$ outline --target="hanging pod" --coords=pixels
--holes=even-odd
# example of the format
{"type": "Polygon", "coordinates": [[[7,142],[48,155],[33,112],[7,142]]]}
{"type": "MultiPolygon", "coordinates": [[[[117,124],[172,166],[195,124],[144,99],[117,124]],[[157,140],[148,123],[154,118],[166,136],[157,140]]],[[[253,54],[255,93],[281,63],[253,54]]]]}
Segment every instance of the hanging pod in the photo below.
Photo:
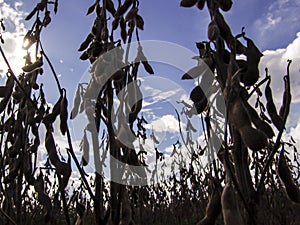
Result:
{"type": "Polygon", "coordinates": [[[274,125],[279,131],[283,129],[284,128],[284,124],[282,118],[278,115],[276,107],[273,100],[272,91],[270,87],[270,85],[271,79],[270,79],[267,84],[265,88],[265,95],[267,102],[267,106],[266,104],[267,111],[270,117],[272,122],[274,125]]]}
{"type": "Polygon", "coordinates": [[[282,150],[279,157],[278,170],[279,175],[284,184],[286,191],[286,192],[288,196],[292,201],[296,203],[300,203],[300,191],[299,187],[295,184],[291,171],[287,163],[286,158],[284,154],[284,149],[282,149],[282,150]]]}
{"type": "Polygon", "coordinates": [[[224,225],[244,225],[243,221],[239,207],[237,199],[237,195],[231,183],[231,181],[227,182],[223,190],[221,197],[222,212],[224,221],[224,225]]]}
{"type": "Polygon", "coordinates": [[[62,134],[65,135],[66,132],[68,128],[67,120],[68,118],[68,113],[67,106],[68,108],[68,103],[66,95],[66,92],[64,88],[63,90],[63,95],[62,99],[60,103],[60,129],[62,134]]]}

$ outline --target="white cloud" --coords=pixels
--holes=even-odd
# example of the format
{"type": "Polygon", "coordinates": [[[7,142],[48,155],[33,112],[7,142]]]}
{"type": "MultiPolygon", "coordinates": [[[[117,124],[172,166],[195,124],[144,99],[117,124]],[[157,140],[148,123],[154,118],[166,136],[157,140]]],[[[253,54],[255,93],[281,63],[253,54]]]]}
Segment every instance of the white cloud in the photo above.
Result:
{"type": "Polygon", "coordinates": [[[166,132],[173,133],[177,133],[179,130],[178,120],[176,119],[174,115],[167,114],[169,115],[164,115],[152,121],[150,125],[149,123],[146,127],[150,129],[152,129],[153,127],[154,132],[164,133],[166,132]]]}
{"type": "MultiPolygon", "coordinates": [[[[299,23],[300,15],[299,17],[300,5],[300,0],[277,0],[272,3],[268,8],[266,13],[265,13],[258,19],[254,23],[252,28],[258,36],[259,41],[268,44],[270,44],[266,42],[271,41],[277,40],[275,41],[277,42],[283,38],[286,38],[286,34],[292,34],[299,29],[299,23]]],[[[261,4],[263,3],[258,3],[261,4]]]]}
{"type": "Polygon", "coordinates": [[[299,80],[300,72],[300,33],[299,31],[295,40],[286,47],[285,49],[267,50],[263,52],[264,55],[261,60],[260,67],[260,71],[262,78],[264,75],[264,70],[267,66],[272,77],[272,84],[274,99],[277,103],[277,104],[281,103],[282,96],[284,84],[283,81],[283,77],[286,73],[287,60],[289,59],[293,60],[290,68],[290,72],[292,91],[293,102],[295,103],[300,102],[300,94],[299,90],[300,86],[300,78],[299,80]]]}
{"type": "MultiPolygon", "coordinates": [[[[19,1],[12,3],[7,3],[3,1],[0,1],[0,13],[1,17],[4,21],[4,23],[6,30],[2,35],[5,42],[2,46],[8,60],[11,65],[12,69],[17,75],[21,72],[21,68],[24,63],[24,57],[26,53],[22,48],[23,38],[26,31],[25,26],[23,19],[26,13],[19,8],[23,3],[19,1]]],[[[2,70],[0,75],[4,77],[6,70],[7,67],[2,58],[0,60],[0,66],[2,70]]]]}

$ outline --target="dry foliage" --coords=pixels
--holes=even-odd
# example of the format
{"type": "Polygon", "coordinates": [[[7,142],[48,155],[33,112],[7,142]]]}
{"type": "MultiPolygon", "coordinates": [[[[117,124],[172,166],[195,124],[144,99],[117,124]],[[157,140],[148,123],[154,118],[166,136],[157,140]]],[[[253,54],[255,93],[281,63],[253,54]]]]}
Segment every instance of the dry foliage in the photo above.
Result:
{"type": "MultiPolygon", "coordinates": [[[[124,50],[121,45],[131,43],[134,35],[139,43],[139,32],[144,29],[144,21],[139,12],[139,0],[114,1],[110,0],[97,1],[87,9],[87,15],[93,14],[95,19],[90,32],[80,46],[81,60],[89,60],[91,64],[91,77],[89,83],[78,84],[72,110],[69,116],[66,91],[60,84],[54,68],[42,47],[41,32],[51,23],[52,9],[55,14],[58,9],[58,1],[41,0],[25,19],[34,23],[25,36],[24,49],[35,49],[35,53],[26,55],[23,71],[18,77],[13,71],[0,45],[1,53],[8,67],[6,83],[0,89],[0,148],[0,224],[112,224],[116,225],[149,224],[271,224],[297,224],[299,220],[300,199],[298,154],[292,138],[287,142],[282,139],[291,101],[289,62],[284,80],[283,104],[278,112],[274,103],[270,85],[271,77],[267,70],[264,78],[260,79],[258,67],[262,53],[244,31],[234,36],[222,13],[231,9],[232,0],[181,0],[180,7],[197,7],[200,11],[207,7],[211,18],[207,31],[208,41],[197,42],[199,63],[205,63],[212,70],[224,96],[226,107],[226,126],[223,143],[217,159],[203,169],[199,162],[203,154],[210,154],[211,148],[208,142],[194,150],[191,138],[173,144],[174,148],[172,155],[178,165],[183,164],[180,149],[182,144],[191,149],[193,156],[189,165],[184,164],[178,173],[171,168],[173,175],[162,179],[157,185],[131,187],[103,180],[104,161],[108,153],[124,163],[135,166],[145,165],[144,157],[147,153],[141,144],[137,153],[131,141],[125,145],[119,140],[133,131],[142,143],[147,137],[157,144],[156,135],[147,133],[145,128],[146,120],[139,114],[143,106],[142,93],[137,82],[140,66],[150,74],[155,74],[140,45],[134,62],[128,62],[129,47],[124,50]],[[89,122],[84,129],[84,135],[80,146],[83,155],[80,161],[75,157],[67,119],[73,119],[82,112],[86,115],[89,122]],[[39,76],[48,76],[43,69],[45,60],[50,67],[53,77],[57,83],[59,98],[52,108],[47,101],[41,84],[38,80],[39,76]],[[37,155],[41,148],[40,141],[41,126],[45,129],[45,148],[48,154],[44,167],[37,166],[37,155]],[[72,159],[80,174],[81,185],[71,193],[66,188],[75,184],[69,181],[72,172],[71,163],[72,159]],[[68,142],[68,149],[60,149],[53,134],[55,121],[59,122],[60,135],[68,142]],[[83,168],[92,163],[98,168],[93,177],[86,174],[83,168]],[[250,104],[249,99],[256,94],[258,98],[254,107],[250,104]],[[105,52],[114,49],[115,56],[107,59],[105,52]],[[104,126],[105,133],[99,139],[100,126],[104,126]],[[113,64],[118,68],[113,75],[109,76],[113,64]],[[89,158],[89,151],[94,151],[94,163],[89,158]],[[112,103],[115,97],[121,102],[117,107],[112,103]],[[69,158],[63,159],[61,152],[66,152],[69,158]],[[244,55],[246,60],[237,59],[237,55],[244,55]],[[129,124],[123,122],[128,114],[129,124]],[[266,98],[266,107],[262,102],[262,97],[266,98]],[[261,91],[264,84],[265,92],[261,91]]],[[[204,128],[208,138],[218,135],[211,130],[210,117],[213,109],[205,95],[215,83],[210,79],[201,79],[205,84],[195,87],[190,94],[193,107],[184,102],[182,113],[188,117],[198,114],[206,118],[204,128]]],[[[122,176],[127,174],[127,179],[145,179],[145,171],[124,167],[122,176]]],[[[182,79],[196,79],[203,73],[199,64],[183,75],[182,79]]],[[[156,148],[156,162],[165,160],[163,153],[156,148]]],[[[189,119],[186,127],[189,132],[196,131],[189,119]]],[[[0,40],[4,44],[2,34],[6,28],[1,20],[0,40]]],[[[221,108],[220,99],[216,97],[216,109],[221,108]]],[[[163,165],[160,170],[164,172],[163,165]]]]}

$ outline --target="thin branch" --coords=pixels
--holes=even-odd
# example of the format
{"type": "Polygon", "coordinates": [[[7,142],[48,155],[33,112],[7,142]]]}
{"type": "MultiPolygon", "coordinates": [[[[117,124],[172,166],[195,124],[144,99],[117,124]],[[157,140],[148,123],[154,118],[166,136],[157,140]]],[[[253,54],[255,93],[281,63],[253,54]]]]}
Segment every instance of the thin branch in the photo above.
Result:
{"type": "Polygon", "coordinates": [[[70,132],[68,126],[67,128],[67,138],[69,147],[68,150],[72,157],[75,163],[77,168],[79,171],[84,183],[89,194],[93,201],[94,199],[95,201],[95,197],[91,189],[87,180],[86,179],[85,174],[81,167],[80,168],[80,164],[77,158],[76,157],[75,153],[73,149],[71,138],[70,132]]]}
{"type": "Polygon", "coordinates": [[[46,60],[49,65],[54,77],[57,84],[57,86],[61,95],[62,95],[62,90],[58,77],[52,64],[50,60],[44,50],[42,46],[42,43],[40,42],[41,51],[42,55],[46,58],[46,60]]]}
{"type": "Polygon", "coordinates": [[[17,225],[17,224],[5,211],[1,208],[0,207],[0,211],[12,224],[17,225]]]}

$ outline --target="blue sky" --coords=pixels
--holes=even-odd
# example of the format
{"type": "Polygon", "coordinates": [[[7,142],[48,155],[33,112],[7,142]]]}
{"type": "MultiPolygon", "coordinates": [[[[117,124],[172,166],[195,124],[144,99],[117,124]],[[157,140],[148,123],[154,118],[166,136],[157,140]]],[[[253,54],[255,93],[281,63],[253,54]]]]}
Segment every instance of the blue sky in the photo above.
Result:
{"type": "MultiPolygon", "coordinates": [[[[232,9],[228,13],[224,13],[225,17],[230,25],[234,34],[239,33],[243,25],[248,36],[253,39],[264,54],[260,66],[261,76],[264,76],[264,69],[267,65],[271,73],[276,103],[281,103],[282,78],[286,70],[286,62],[288,58],[294,61],[291,68],[292,84],[294,101],[288,125],[288,134],[292,134],[300,147],[300,120],[299,116],[300,100],[300,23],[300,0],[277,0],[273,1],[245,0],[243,1],[234,1],[232,9]]],[[[62,84],[67,89],[70,105],[78,82],[88,68],[89,63],[79,60],[80,53],[76,51],[91,29],[94,18],[93,14],[85,17],[86,9],[95,2],[91,0],[59,0],[59,9],[57,15],[52,15],[52,22],[44,31],[42,35],[43,44],[46,52],[53,62],[62,84]]],[[[191,50],[197,52],[195,42],[207,40],[207,27],[209,20],[207,9],[201,11],[196,8],[183,8],[179,6],[181,0],[140,0],[140,13],[145,21],[145,29],[140,35],[141,40],[159,40],[173,42],[191,50]]],[[[24,53],[20,51],[22,36],[31,25],[32,21],[26,22],[21,19],[36,5],[37,1],[26,1],[0,0],[0,17],[4,17],[7,30],[3,35],[6,43],[3,47],[7,52],[15,71],[19,71],[22,66],[21,59],[24,53]]],[[[57,91],[52,89],[55,84],[51,76],[44,76],[41,81],[45,82],[47,99],[54,102],[58,98],[57,91]]],[[[174,69],[170,70],[170,74],[164,73],[168,70],[164,68],[157,75],[165,76],[185,86],[180,80],[182,73],[174,69]]],[[[3,60],[0,58],[0,65],[3,69],[3,60]]],[[[159,66],[154,65],[159,71],[159,66]]],[[[4,72],[0,70],[1,75],[4,72]]]]}

